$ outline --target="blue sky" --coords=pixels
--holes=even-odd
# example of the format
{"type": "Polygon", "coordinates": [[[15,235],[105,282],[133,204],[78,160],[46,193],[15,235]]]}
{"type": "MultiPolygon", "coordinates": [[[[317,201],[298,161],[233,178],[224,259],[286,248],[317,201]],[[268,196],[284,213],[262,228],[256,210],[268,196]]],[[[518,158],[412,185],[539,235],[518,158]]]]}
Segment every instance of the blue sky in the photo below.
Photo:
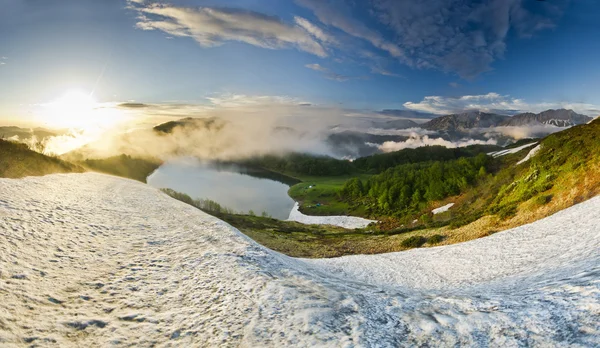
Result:
{"type": "Polygon", "coordinates": [[[513,112],[565,106],[591,115],[600,114],[600,70],[597,63],[600,56],[600,25],[600,7],[595,0],[552,0],[540,1],[518,0],[464,1],[341,0],[333,1],[309,0],[174,0],[170,2],[102,0],[3,0],[0,16],[0,119],[28,118],[33,105],[51,102],[69,90],[75,89],[91,93],[98,102],[136,101],[142,103],[220,106],[227,97],[270,100],[264,97],[363,110],[404,109],[441,114],[467,108],[513,112]]]}

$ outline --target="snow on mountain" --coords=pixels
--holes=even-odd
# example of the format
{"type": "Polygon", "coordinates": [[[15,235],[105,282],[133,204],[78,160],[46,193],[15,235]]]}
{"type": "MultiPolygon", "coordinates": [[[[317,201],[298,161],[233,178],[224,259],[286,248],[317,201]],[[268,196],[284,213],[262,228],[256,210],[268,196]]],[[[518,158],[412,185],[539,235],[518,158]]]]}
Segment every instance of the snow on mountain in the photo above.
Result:
{"type": "Polygon", "coordinates": [[[586,123],[590,121],[591,117],[576,113],[572,110],[560,109],[550,109],[537,114],[528,112],[519,114],[512,116],[507,116],[477,111],[472,111],[456,114],[447,115],[435,118],[423,124],[423,128],[430,130],[441,131],[465,131],[470,129],[496,127],[500,126],[507,127],[520,127],[538,125],[546,125],[564,128],[586,123]]]}
{"type": "Polygon", "coordinates": [[[523,113],[515,115],[509,118],[502,123],[501,126],[526,126],[538,124],[544,124],[564,128],[587,123],[591,118],[585,115],[578,114],[572,110],[560,109],[550,109],[537,114],[531,113],[523,113]]]}
{"type": "Polygon", "coordinates": [[[521,164],[526,162],[536,155],[541,149],[541,145],[538,145],[532,149],[525,157],[518,162],[517,161],[517,165],[521,164]]]}
{"type": "Polygon", "coordinates": [[[526,144],[518,147],[496,151],[488,153],[486,154],[495,157],[499,157],[507,155],[516,153],[524,149],[532,146],[538,143],[534,142],[532,143],[526,144]]]}
{"type": "Polygon", "coordinates": [[[434,215],[442,213],[447,211],[456,203],[448,203],[448,204],[438,208],[434,209],[431,211],[434,215]]]}
{"type": "Polygon", "coordinates": [[[293,259],[260,246],[229,225],[139,182],[91,173],[0,180],[0,346],[97,346],[120,345],[143,346],[381,346],[599,346],[600,338],[600,197],[594,198],[538,222],[462,244],[387,254],[316,260],[293,259]]]}

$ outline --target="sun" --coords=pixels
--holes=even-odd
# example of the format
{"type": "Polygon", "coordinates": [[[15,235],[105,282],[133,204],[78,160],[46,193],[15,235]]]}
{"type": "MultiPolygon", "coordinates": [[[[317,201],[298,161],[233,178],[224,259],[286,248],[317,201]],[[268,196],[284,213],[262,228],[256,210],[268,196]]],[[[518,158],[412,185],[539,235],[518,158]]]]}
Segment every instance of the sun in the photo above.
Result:
{"type": "Polygon", "coordinates": [[[91,118],[97,103],[91,95],[79,90],[69,90],[58,98],[48,103],[42,105],[42,117],[45,123],[55,127],[66,128],[87,128],[90,124],[91,118]]]}
{"type": "Polygon", "coordinates": [[[96,102],[92,96],[81,91],[77,90],[69,90],[61,97],[56,100],[50,104],[55,107],[61,108],[63,110],[72,110],[77,111],[77,110],[93,108],[95,106],[96,102]]]}
{"type": "Polygon", "coordinates": [[[81,90],[72,89],[67,91],[58,98],[48,103],[43,104],[39,115],[43,122],[49,126],[57,128],[80,129],[85,130],[95,128],[107,128],[115,125],[121,118],[118,110],[107,105],[97,102],[93,97],[91,93],[87,93],[81,90]]]}

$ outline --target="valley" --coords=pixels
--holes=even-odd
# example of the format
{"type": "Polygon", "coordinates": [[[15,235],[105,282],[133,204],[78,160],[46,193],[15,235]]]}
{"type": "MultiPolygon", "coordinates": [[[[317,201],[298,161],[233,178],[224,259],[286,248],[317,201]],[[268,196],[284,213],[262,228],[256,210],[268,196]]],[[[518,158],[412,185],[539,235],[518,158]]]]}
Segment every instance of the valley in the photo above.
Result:
{"type": "MultiPolygon", "coordinates": [[[[212,182],[201,176],[191,180],[179,177],[192,174],[184,170],[171,178],[155,179],[152,185],[172,189],[178,197],[230,223],[255,240],[274,250],[300,257],[332,257],[353,254],[370,254],[457,243],[486,236],[545,217],[598,194],[600,178],[589,174],[597,172],[600,161],[595,150],[600,147],[594,134],[600,131],[596,122],[573,127],[539,140],[521,140],[503,150],[498,146],[476,145],[451,149],[438,146],[431,146],[363,157],[351,161],[305,154],[292,154],[284,156],[268,155],[227,162],[214,162],[218,170],[212,182]],[[350,229],[324,225],[303,225],[287,220],[295,200],[301,213],[313,216],[350,215],[378,221],[368,226],[350,229]],[[242,165],[247,184],[233,185],[221,170],[242,165]],[[271,188],[258,186],[249,191],[255,182],[276,183],[273,179],[286,183],[278,183],[279,197],[271,188]],[[453,206],[442,213],[434,214],[435,209],[448,204],[453,206]],[[534,156],[527,156],[536,143],[540,146],[534,156]],[[249,201],[234,206],[229,202],[239,203],[242,196],[249,201]],[[215,203],[194,204],[197,199],[215,203]],[[431,186],[432,181],[440,186],[431,186]]],[[[144,159],[123,155],[112,158],[76,161],[82,166],[67,167],[81,171],[85,168],[127,177],[146,182],[146,177],[163,163],[156,159],[144,159]]]]}
{"type": "Polygon", "coordinates": [[[341,0],[6,0],[0,7],[0,348],[110,347],[311,348],[595,348],[600,346],[600,68],[600,8],[595,0],[491,0],[487,1],[341,0]]]}

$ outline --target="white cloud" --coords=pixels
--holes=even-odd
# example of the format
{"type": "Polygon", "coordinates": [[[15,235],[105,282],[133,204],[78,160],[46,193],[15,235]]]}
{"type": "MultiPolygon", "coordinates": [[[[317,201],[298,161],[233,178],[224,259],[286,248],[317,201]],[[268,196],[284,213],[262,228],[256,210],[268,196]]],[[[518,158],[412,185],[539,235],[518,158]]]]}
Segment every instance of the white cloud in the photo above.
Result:
{"type": "MultiPolygon", "coordinates": [[[[347,131],[359,133],[363,133],[375,135],[390,136],[398,136],[411,137],[427,135],[433,135],[438,133],[435,131],[426,130],[421,128],[394,129],[388,129],[369,127],[362,124],[346,126],[339,126],[334,129],[336,133],[346,132],[347,131]]],[[[369,121],[373,120],[372,118],[367,120],[369,121]]]]}
{"type": "Polygon", "coordinates": [[[323,24],[335,27],[350,35],[364,40],[370,43],[377,48],[387,52],[392,56],[402,61],[406,64],[410,65],[413,63],[407,57],[405,53],[400,47],[385,39],[381,33],[371,29],[361,22],[346,14],[349,10],[343,1],[333,1],[335,2],[316,0],[295,0],[298,4],[313,11],[315,15],[323,24]]]}
{"type": "Polygon", "coordinates": [[[378,144],[368,144],[375,147],[384,152],[390,152],[397,151],[408,148],[416,148],[426,146],[432,146],[436,145],[451,148],[464,147],[472,145],[496,145],[497,141],[494,139],[483,140],[465,139],[458,141],[450,141],[440,138],[431,138],[427,135],[421,136],[414,132],[409,139],[403,142],[387,141],[380,145],[378,144]]]}
{"type": "Polygon", "coordinates": [[[379,20],[393,30],[397,36],[396,44],[407,52],[411,52],[410,57],[414,59],[416,67],[433,68],[456,73],[464,78],[471,78],[491,69],[491,62],[502,57],[506,49],[506,37],[511,31],[523,37],[529,37],[542,30],[552,28],[557,20],[562,14],[566,0],[560,0],[535,3],[536,13],[528,11],[522,0],[492,0],[480,2],[466,2],[462,0],[434,0],[412,1],[390,0],[373,0],[379,20]]]}
{"type": "Polygon", "coordinates": [[[375,74],[379,74],[380,75],[393,77],[404,78],[404,76],[392,72],[384,68],[377,66],[372,66],[371,68],[371,72],[375,74]]]}
{"type": "Polygon", "coordinates": [[[527,126],[506,126],[494,127],[486,129],[479,129],[480,132],[485,132],[484,135],[489,138],[494,138],[500,135],[508,136],[513,138],[517,140],[527,138],[538,138],[543,137],[550,134],[558,132],[566,129],[566,128],[549,125],[531,125],[527,126]]]}
{"type": "Polygon", "coordinates": [[[316,71],[325,72],[329,70],[325,68],[320,65],[321,64],[308,64],[304,66],[308,68],[316,71]]]}
{"type": "Polygon", "coordinates": [[[507,33],[512,32],[522,37],[530,37],[536,33],[553,27],[563,13],[567,0],[559,0],[535,3],[536,12],[531,12],[526,9],[523,0],[494,0],[475,2],[460,0],[375,0],[358,2],[351,0],[295,0],[298,4],[311,10],[318,19],[325,25],[339,29],[347,34],[364,40],[410,67],[425,69],[436,69],[457,74],[463,78],[471,79],[484,72],[491,70],[492,63],[497,59],[502,58],[506,50],[507,33]],[[369,13],[392,31],[392,35],[381,30],[374,30],[362,19],[355,18],[351,13],[359,10],[364,13],[369,13]]]}
{"type": "Polygon", "coordinates": [[[406,108],[412,110],[431,113],[440,115],[456,113],[466,110],[477,110],[511,115],[523,112],[540,112],[549,109],[571,109],[579,113],[592,115],[599,114],[600,106],[587,103],[557,102],[551,102],[529,103],[522,99],[514,98],[508,95],[501,95],[497,93],[490,93],[483,95],[467,95],[459,97],[427,96],[420,102],[407,102],[402,105],[406,108]]]}
{"type": "Polygon", "coordinates": [[[357,77],[353,77],[339,74],[331,71],[327,68],[315,63],[316,64],[308,64],[304,66],[307,68],[324,73],[324,76],[328,79],[337,81],[341,82],[346,81],[357,77]]]}
{"type": "Polygon", "coordinates": [[[211,105],[217,107],[235,108],[252,106],[277,105],[295,106],[308,104],[308,103],[296,98],[285,96],[252,96],[240,94],[224,94],[217,96],[210,96],[205,98],[210,101],[211,105]]]}
{"type": "Polygon", "coordinates": [[[324,30],[312,23],[308,20],[304,18],[296,16],[294,17],[296,24],[300,26],[310,34],[321,42],[330,44],[337,45],[338,43],[337,39],[331,35],[325,32],[324,30]]]}
{"type": "Polygon", "coordinates": [[[193,8],[178,7],[164,4],[151,4],[145,5],[138,3],[130,7],[140,12],[139,21],[137,27],[144,30],[160,30],[172,36],[192,38],[202,46],[207,47],[212,47],[220,45],[227,41],[237,41],[269,49],[283,49],[293,47],[320,57],[324,57],[328,55],[324,46],[315,39],[316,35],[321,35],[320,40],[326,38],[325,33],[316,31],[317,27],[310,27],[312,32],[308,31],[308,21],[300,21],[304,26],[286,24],[278,18],[260,13],[246,10],[229,8],[211,8],[207,7],[193,8]]]}

